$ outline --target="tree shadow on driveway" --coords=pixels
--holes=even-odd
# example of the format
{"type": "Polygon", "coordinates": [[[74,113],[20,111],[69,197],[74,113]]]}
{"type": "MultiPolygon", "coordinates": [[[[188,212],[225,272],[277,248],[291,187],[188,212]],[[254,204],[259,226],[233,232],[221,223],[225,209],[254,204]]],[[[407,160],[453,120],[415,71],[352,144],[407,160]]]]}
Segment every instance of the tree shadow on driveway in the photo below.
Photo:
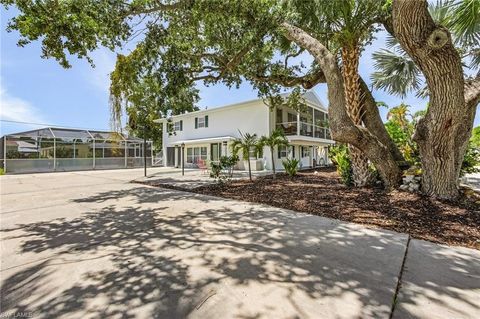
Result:
{"type": "Polygon", "coordinates": [[[145,317],[168,318],[199,317],[207,318],[312,317],[334,318],[349,317],[389,317],[407,236],[391,232],[365,229],[359,226],[260,205],[254,205],[188,193],[141,186],[127,190],[99,193],[90,197],[71,200],[90,209],[78,218],[20,224],[16,227],[2,231],[5,244],[11,239],[22,240],[17,252],[31,256],[52,256],[37,262],[31,262],[3,269],[1,302],[2,312],[18,311],[34,313],[43,318],[66,317],[145,317]]]}

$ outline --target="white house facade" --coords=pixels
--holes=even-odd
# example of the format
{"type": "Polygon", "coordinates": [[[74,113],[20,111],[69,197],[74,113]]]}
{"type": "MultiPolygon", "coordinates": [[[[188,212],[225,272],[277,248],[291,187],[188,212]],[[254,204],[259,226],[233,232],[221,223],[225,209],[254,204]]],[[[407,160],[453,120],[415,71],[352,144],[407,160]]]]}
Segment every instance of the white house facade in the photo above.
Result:
{"type": "MultiPolygon", "coordinates": [[[[217,161],[222,156],[232,154],[231,144],[234,139],[240,137],[240,133],[256,134],[259,138],[264,135],[268,136],[276,128],[283,129],[291,146],[274,149],[275,168],[282,170],[282,161],[286,158],[296,158],[300,160],[300,166],[306,168],[329,163],[327,147],[335,142],[331,139],[328,124],[327,110],[313,92],[308,92],[303,96],[308,106],[300,112],[284,106],[271,108],[265,105],[261,99],[244,102],[206,110],[202,110],[174,116],[169,119],[160,119],[155,121],[163,126],[163,162],[165,166],[182,167],[182,150],[184,167],[197,167],[199,163],[217,161]]],[[[250,157],[252,170],[271,170],[272,166],[270,149],[265,146],[262,158],[250,157]]],[[[236,168],[245,169],[246,161],[239,155],[241,159],[236,168]]]]}

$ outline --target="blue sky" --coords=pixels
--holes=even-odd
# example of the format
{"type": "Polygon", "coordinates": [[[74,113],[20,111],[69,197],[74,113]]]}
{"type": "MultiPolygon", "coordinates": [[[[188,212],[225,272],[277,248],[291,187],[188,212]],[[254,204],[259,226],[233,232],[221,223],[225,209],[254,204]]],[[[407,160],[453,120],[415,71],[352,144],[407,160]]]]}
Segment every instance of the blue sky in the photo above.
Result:
{"type": "MultiPolygon", "coordinates": [[[[64,69],[54,60],[40,59],[41,51],[38,41],[23,48],[15,46],[19,37],[17,32],[7,33],[5,29],[8,19],[15,12],[2,10],[1,16],[0,97],[1,104],[0,118],[6,120],[50,124],[57,126],[62,126],[97,129],[109,129],[109,114],[108,97],[109,75],[115,65],[115,54],[106,49],[97,50],[91,54],[97,67],[93,68],[84,60],[71,59],[72,69],[64,69]]],[[[256,98],[258,94],[248,85],[243,85],[238,89],[229,89],[222,85],[207,87],[200,85],[201,97],[200,106],[210,108],[256,98]]],[[[360,65],[360,72],[366,81],[369,81],[369,75],[373,69],[371,54],[379,48],[384,47],[385,33],[379,33],[375,42],[364,51],[360,65]]],[[[413,111],[425,108],[426,101],[415,98],[413,94],[403,100],[382,91],[374,91],[377,101],[382,101],[391,106],[397,105],[403,101],[413,106],[413,111]]],[[[41,127],[43,125],[29,125],[0,122],[0,135],[41,127]]],[[[326,85],[319,85],[314,89],[325,104],[327,101],[326,85]]],[[[478,112],[475,125],[479,125],[480,117],[478,112]]],[[[387,110],[382,107],[381,112],[384,117],[387,110]]]]}

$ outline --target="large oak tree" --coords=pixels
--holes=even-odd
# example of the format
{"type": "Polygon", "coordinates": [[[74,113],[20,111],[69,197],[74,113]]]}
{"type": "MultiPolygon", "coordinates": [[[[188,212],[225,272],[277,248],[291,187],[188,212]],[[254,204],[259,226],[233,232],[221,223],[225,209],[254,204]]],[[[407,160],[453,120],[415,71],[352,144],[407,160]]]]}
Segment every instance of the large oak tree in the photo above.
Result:
{"type": "MultiPolygon", "coordinates": [[[[138,91],[148,92],[166,116],[196,99],[195,82],[200,81],[207,85],[222,83],[231,86],[239,85],[243,81],[249,81],[269,103],[279,103],[278,91],[283,87],[310,89],[321,83],[328,84],[330,126],[334,140],[350,144],[361,151],[375,165],[386,187],[396,187],[400,181],[402,156],[388,135],[382,122],[372,93],[359,76],[357,83],[350,83],[359,93],[362,120],[353,121],[345,93],[345,80],[339,43],[329,21],[324,21],[320,10],[331,0],[312,1],[310,6],[297,5],[302,1],[260,0],[166,0],[100,1],[86,0],[64,1],[46,0],[42,1],[0,0],[7,5],[16,5],[20,12],[9,24],[9,30],[17,30],[21,33],[20,46],[35,40],[42,40],[43,56],[56,58],[63,66],[68,67],[68,54],[88,58],[90,52],[101,46],[116,49],[135,40],[135,49],[127,55],[120,55],[112,79],[112,105],[116,115],[126,107],[139,106],[138,91]],[[297,58],[309,54],[314,61],[306,66],[297,58]]],[[[428,10],[426,1],[386,0],[369,21],[372,27],[383,25],[393,35],[425,76],[430,99],[430,106],[424,119],[420,121],[415,138],[419,146],[424,171],[423,188],[427,194],[445,198],[452,198],[458,195],[458,178],[461,161],[470,134],[477,105],[480,98],[480,77],[466,79],[463,74],[461,58],[452,41],[450,32],[445,26],[435,23],[428,10]]],[[[354,7],[378,4],[378,0],[358,0],[354,7]]],[[[352,0],[338,0],[334,3],[339,6],[352,4],[352,0]]],[[[293,94],[285,103],[294,103],[299,94],[293,94]]],[[[360,47],[372,39],[366,37],[361,39],[360,47]]],[[[350,54],[344,54],[344,60],[349,58],[350,54]]]]}

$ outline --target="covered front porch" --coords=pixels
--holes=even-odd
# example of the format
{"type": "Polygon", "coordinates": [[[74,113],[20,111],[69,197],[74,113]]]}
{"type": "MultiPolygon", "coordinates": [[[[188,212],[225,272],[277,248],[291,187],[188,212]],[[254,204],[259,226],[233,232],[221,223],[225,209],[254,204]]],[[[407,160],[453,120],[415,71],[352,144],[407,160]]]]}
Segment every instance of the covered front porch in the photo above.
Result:
{"type": "Polygon", "coordinates": [[[330,165],[331,163],[328,152],[328,146],[333,144],[332,141],[327,141],[321,142],[317,139],[299,136],[287,136],[290,146],[278,148],[276,154],[274,154],[275,162],[275,167],[280,170],[284,169],[282,163],[286,158],[294,158],[300,161],[299,165],[300,169],[312,168],[314,167],[330,165]]]}
{"type": "Polygon", "coordinates": [[[230,136],[221,136],[217,137],[198,139],[183,140],[167,145],[164,154],[164,160],[165,166],[169,167],[182,168],[182,163],[185,168],[201,168],[209,162],[218,161],[221,156],[227,156],[231,155],[231,151],[229,148],[229,143],[236,137],[230,136]]]}

